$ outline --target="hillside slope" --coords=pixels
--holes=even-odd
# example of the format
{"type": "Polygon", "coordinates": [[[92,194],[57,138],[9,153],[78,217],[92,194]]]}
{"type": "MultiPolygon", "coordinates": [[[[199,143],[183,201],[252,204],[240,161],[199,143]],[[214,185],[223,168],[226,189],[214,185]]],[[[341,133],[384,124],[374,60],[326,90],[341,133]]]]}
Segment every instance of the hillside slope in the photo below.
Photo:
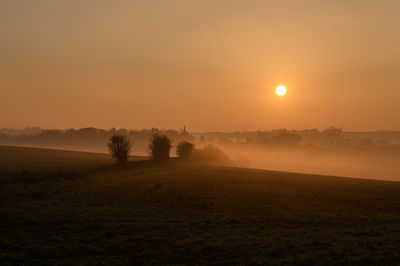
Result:
{"type": "Polygon", "coordinates": [[[339,264],[348,263],[399,264],[400,258],[400,183],[235,168],[185,165],[177,162],[161,167],[155,166],[148,162],[134,162],[124,169],[110,168],[99,170],[87,175],[27,184],[20,182],[0,186],[0,264],[31,264],[36,263],[69,265],[78,263],[91,264],[153,264],[254,263],[339,264]]]}
{"type": "MultiPolygon", "coordinates": [[[[18,178],[29,179],[42,179],[46,177],[65,175],[72,175],[95,168],[114,163],[110,155],[102,153],[81,152],[77,151],[62,150],[38,148],[14,146],[8,146],[0,145],[0,183],[18,178]]],[[[143,156],[131,157],[131,160],[143,159],[143,156]]]]}

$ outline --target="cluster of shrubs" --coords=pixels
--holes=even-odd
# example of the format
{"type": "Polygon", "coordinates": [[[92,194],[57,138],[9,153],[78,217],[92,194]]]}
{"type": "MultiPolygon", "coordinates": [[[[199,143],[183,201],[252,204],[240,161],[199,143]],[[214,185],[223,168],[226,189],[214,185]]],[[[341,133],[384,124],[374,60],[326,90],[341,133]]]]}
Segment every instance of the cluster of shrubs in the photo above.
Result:
{"type": "MultiPolygon", "coordinates": [[[[130,152],[132,147],[132,143],[127,136],[123,134],[115,133],[110,137],[108,145],[108,149],[111,155],[117,162],[117,163],[122,165],[127,163],[130,152]]],[[[148,147],[151,158],[154,162],[161,163],[167,163],[170,157],[170,153],[172,146],[171,140],[167,136],[159,134],[153,134],[150,139],[150,143],[148,147]]],[[[187,160],[191,158],[194,148],[194,144],[186,141],[181,141],[176,147],[176,152],[179,157],[183,160],[187,160]]]]}

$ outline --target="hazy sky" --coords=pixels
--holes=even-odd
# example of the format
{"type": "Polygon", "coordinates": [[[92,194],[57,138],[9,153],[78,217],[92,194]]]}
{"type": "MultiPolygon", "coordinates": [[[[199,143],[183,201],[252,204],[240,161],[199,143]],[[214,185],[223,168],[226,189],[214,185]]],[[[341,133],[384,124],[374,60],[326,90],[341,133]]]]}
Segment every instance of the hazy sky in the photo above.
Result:
{"type": "Polygon", "coordinates": [[[261,0],[214,0],[182,1],[166,0],[152,1],[64,0],[0,0],[0,127],[13,127],[38,126],[46,128],[95,127],[108,128],[112,127],[141,128],[145,127],[180,128],[185,125],[191,130],[246,130],[280,128],[323,128],[330,125],[341,126],[346,130],[400,129],[400,0],[275,1],[261,0]],[[277,97],[273,89],[280,84],[286,85],[289,93],[284,97],[277,97]]]}

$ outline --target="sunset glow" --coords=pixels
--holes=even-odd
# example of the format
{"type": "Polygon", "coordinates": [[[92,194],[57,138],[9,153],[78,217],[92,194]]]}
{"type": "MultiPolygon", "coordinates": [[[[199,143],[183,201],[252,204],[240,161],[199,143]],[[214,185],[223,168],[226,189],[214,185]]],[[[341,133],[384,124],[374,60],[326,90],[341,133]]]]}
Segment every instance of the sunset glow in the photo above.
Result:
{"type": "Polygon", "coordinates": [[[180,128],[184,123],[192,130],[204,131],[213,130],[231,131],[267,128],[324,128],[328,125],[340,125],[344,128],[359,131],[383,129],[399,130],[398,116],[400,109],[399,49],[400,45],[399,1],[334,1],[250,1],[151,1],[40,1],[40,6],[34,1],[22,0],[18,1],[1,1],[0,16],[1,48],[0,73],[0,127],[13,128],[35,127],[48,128],[80,128],[90,126],[102,128],[180,128]],[[270,108],[285,108],[285,112],[279,117],[270,112],[270,108]],[[208,119],[217,115],[219,119],[208,119]],[[360,94],[365,101],[360,101],[360,94]]]}

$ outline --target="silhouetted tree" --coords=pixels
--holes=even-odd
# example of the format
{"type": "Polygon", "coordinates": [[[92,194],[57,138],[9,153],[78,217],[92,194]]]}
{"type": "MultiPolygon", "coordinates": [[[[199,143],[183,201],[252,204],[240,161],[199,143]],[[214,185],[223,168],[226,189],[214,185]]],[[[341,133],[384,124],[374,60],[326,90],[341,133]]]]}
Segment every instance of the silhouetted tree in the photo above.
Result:
{"type": "Polygon", "coordinates": [[[153,161],[159,162],[160,163],[164,163],[168,161],[169,160],[171,145],[171,141],[167,136],[156,133],[152,135],[150,144],[149,145],[149,151],[151,155],[153,161]]]}
{"type": "Polygon", "coordinates": [[[111,155],[120,165],[126,164],[131,150],[132,144],[130,140],[128,139],[126,135],[115,133],[110,137],[108,145],[108,148],[111,155]]]}
{"type": "Polygon", "coordinates": [[[193,149],[194,149],[194,144],[191,143],[186,141],[182,141],[184,142],[179,143],[176,148],[176,152],[179,157],[183,159],[188,159],[191,157],[193,149]]]}

